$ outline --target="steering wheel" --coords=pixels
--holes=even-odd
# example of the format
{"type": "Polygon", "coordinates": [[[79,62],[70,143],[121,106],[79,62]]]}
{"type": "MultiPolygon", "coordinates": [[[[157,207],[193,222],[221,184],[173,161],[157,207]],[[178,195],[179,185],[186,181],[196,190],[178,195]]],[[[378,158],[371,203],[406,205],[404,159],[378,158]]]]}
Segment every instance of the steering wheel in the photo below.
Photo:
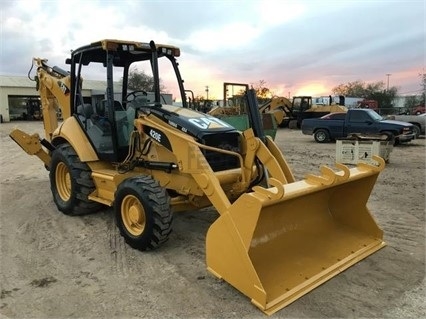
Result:
{"type": "Polygon", "coordinates": [[[136,99],[138,95],[142,95],[147,96],[147,92],[142,90],[137,90],[132,92],[131,92],[126,95],[124,100],[127,102],[131,102],[135,100],[136,99]],[[132,99],[128,99],[131,97],[132,97],[132,99]]]}
{"type": "MultiPolygon", "coordinates": [[[[125,104],[130,103],[136,100],[137,97],[141,95],[146,96],[148,95],[146,91],[142,90],[137,90],[132,92],[131,92],[126,95],[124,101],[125,104]],[[129,98],[132,97],[131,99],[129,98]]],[[[163,100],[164,104],[167,104],[166,100],[163,94],[160,94],[161,99],[163,100]]]]}

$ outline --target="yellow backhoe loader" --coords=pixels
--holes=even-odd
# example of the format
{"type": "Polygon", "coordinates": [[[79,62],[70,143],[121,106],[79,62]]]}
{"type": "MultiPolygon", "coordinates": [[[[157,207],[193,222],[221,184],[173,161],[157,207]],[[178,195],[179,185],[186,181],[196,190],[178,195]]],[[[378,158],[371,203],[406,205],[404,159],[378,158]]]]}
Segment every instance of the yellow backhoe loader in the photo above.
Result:
{"type": "Polygon", "coordinates": [[[284,97],[278,96],[274,96],[263,103],[259,106],[259,111],[262,113],[270,113],[274,115],[276,122],[279,127],[284,127],[288,125],[288,120],[290,115],[292,111],[293,106],[291,101],[284,97]]]}
{"type": "Polygon", "coordinates": [[[291,101],[284,97],[278,96],[274,96],[260,105],[260,110],[263,114],[267,112],[274,114],[275,119],[279,127],[300,128],[301,122],[306,118],[318,118],[332,112],[345,112],[348,110],[344,105],[344,97],[339,97],[339,103],[336,103],[330,99],[329,104],[312,104],[312,96],[294,96],[291,101]]]}
{"type": "Polygon", "coordinates": [[[35,58],[37,88],[41,97],[45,138],[15,129],[9,135],[29,154],[38,156],[48,170],[53,198],[58,210],[67,215],[78,215],[92,213],[107,206],[113,206],[118,229],[129,245],[142,251],[156,248],[167,241],[172,229],[173,213],[213,206],[218,211],[218,217],[208,230],[206,237],[206,268],[218,278],[222,278],[251,299],[252,303],[267,314],[272,314],[384,246],[383,235],[367,208],[367,202],[379,174],[385,165],[383,159],[375,157],[377,165],[360,164],[352,169],[338,163],[334,169],[323,166],[318,174],[309,174],[302,180],[296,181],[283,155],[272,139],[264,135],[254,91],[250,89],[246,94],[251,127],[242,133],[218,118],[186,108],[164,104],[159,84],[160,60],[172,65],[182,98],[185,102],[185,92],[176,59],[180,54],[179,48],[169,45],[117,40],[101,40],[73,50],[69,59],[70,71],[48,66],[47,60],[35,58]],[[148,63],[153,71],[155,100],[150,102],[143,91],[128,92],[129,66],[140,62],[148,63]],[[105,95],[84,96],[82,74],[88,74],[92,66],[99,75],[101,69],[105,71],[105,95]],[[57,122],[57,107],[62,111],[63,121],[57,122]]]}
{"type": "Polygon", "coordinates": [[[339,96],[339,101],[336,103],[330,95],[328,104],[313,104],[311,96],[295,96],[292,100],[292,107],[288,113],[287,122],[289,128],[300,128],[303,119],[310,118],[318,118],[330,113],[335,112],[347,112],[347,108],[345,106],[345,99],[343,96],[339,96]]]}

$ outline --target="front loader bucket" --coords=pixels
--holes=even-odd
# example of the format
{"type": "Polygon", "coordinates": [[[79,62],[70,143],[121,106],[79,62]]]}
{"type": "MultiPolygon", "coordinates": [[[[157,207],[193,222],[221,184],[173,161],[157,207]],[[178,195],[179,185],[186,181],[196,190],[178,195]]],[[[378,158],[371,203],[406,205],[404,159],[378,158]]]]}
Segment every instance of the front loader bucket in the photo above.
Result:
{"type": "Polygon", "coordinates": [[[268,188],[257,188],[251,193],[243,194],[237,201],[233,203],[227,213],[221,215],[210,227],[207,234],[206,251],[208,270],[218,277],[222,278],[249,297],[254,304],[267,314],[274,313],[357,262],[385,246],[383,234],[370,214],[366,204],[379,173],[384,168],[384,161],[375,157],[380,166],[360,164],[355,168],[349,169],[345,166],[337,164],[342,170],[337,173],[326,167],[322,167],[322,176],[307,176],[304,180],[284,185],[275,180],[270,180],[274,187],[268,188]]]}

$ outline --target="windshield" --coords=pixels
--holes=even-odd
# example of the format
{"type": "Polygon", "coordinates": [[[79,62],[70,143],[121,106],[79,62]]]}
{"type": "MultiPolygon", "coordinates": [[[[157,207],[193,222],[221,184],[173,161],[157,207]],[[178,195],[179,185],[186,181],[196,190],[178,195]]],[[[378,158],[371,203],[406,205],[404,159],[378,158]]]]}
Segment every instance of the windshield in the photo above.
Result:
{"type": "Polygon", "coordinates": [[[369,109],[370,110],[366,110],[370,113],[369,114],[374,121],[379,121],[383,120],[383,117],[379,115],[379,114],[374,111],[369,109]]]}
{"type": "MultiPolygon", "coordinates": [[[[165,57],[160,57],[158,60],[158,66],[160,78],[159,79],[160,83],[159,87],[160,89],[160,102],[166,104],[172,105],[174,101],[181,99],[179,84],[173,65],[169,59],[165,57]]],[[[146,91],[148,100],[152,102],[154,101],[154,93],[155,89],[154,80],[154,76],[151,63],[149,61],[142,61],[136,62],[131,65],[129,78],[128,93],[135,91],[146,91]]]]}

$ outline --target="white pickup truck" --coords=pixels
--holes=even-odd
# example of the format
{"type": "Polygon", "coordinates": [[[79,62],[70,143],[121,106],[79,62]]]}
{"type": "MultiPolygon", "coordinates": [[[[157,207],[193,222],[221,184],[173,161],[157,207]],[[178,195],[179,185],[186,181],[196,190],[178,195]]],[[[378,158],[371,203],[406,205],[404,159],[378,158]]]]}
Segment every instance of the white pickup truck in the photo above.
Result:
{"type": "Polygon", "coordinates": [[[406,122],[410,123],[414,125],[414,131],[416,135],[416,139],[417,138],[421,135],[425,135],[426,117],[426,113],[422,113],[424,114],[416,115],[390,115],[386,118],[388,119],[406,122]]]}

